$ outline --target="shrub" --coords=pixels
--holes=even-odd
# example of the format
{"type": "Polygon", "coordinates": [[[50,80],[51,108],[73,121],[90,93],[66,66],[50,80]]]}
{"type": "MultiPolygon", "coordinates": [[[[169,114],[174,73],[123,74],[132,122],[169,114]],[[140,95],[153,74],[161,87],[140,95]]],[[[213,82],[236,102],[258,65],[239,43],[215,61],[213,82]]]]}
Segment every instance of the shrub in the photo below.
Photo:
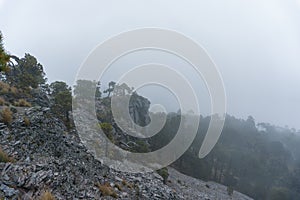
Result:
{"type": "Polygon", "coordinates": [[[3,109],[1,113],[2,121],[7,125],[8,125],[12,122],[12,118],[13,114],[9,108],[7,107],[3,109]]]}
{"type": "Polygon", "coordinates": [[[97,185],[103,196],[110,196],[114,198],[118,198],[118,196],[116,192],[114,190],[109,184],[110,183],[105,183],[104,185],[98,184],[97,185]]]}
{"type": "Polygon", "coordinates": [[[136,144],[138,145],[136,148],[137,152],[142,153],[146,153],[150,151],[149,149],[149,145],[144,141],[142,140],[138,140],[137,142],[136,140],[136,144]]]}
{"type": "Polygon", "coordinates": [[[115,143],[114,138],[112,132],[113,128],[111,124],[109,123],[103,122],[105,123],[100,123],[99,125],[102,130],[106,135],[111,142],[114,143],[115,143]]]}
{"type": "Polygon", "coordinates": [[[163,178],[163,183],[166,184],[167,182],[168,177],[169,175],[168,170],[165,166],[164,168],[162,168],[158,170],[157,169],[157,173],[163,178]]]}
{"type": "Polygon", "coordinates": [[[108,123],[104,122],[105,123],[100,123],[100,126],[104,133],[107,134],[111,133],[112,129],[112,125],[108,123]]]}
{"type": "Polygon", "coordinates": [[[14,161],[13,158],[9,157],[0,147],[0,162],[5,162],[3,163],[12,162],[14,161]]]}
{"type": "Polygon", "coordinates": [[[55,200],[55,199],[54,195],[50,192],[49,191],[45,191],[40,198],[40,200],[55,200]]]}

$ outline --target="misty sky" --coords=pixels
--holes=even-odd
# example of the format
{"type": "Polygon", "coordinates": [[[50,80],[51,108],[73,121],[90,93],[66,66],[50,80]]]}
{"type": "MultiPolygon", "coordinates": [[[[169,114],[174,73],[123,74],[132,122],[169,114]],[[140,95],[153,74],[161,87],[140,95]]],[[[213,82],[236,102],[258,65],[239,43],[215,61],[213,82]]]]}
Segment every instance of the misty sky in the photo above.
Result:
{"type": "MultiPolygon", "coordinates": [[[[286,125],[300,129],[300,0],[236,0],[218,1],[212,0],[206,1],[196,0],[192,1],[160,0],[142,1],[144,0],[101,1],[95,0],[91,1],[83,0],[74,1],[68,0],[52,0],[47,1],[29,0],[25,1],[11,0],[0,0],[0,29],[4,36],[5,47],[9,52],[18,56],[22,56],[27,52],[35,56],[44,67],[49,81],[63,80],[72,85],[78,68],[91,51],[99,44],[112,36],[124,31],[144,27],[157,27],[170,29],[178,31],[192,38],[205,48],[218,67],[223,78],[227,95],[227,107],[228,113],[237,117],[245,118],[250,114],[258,121],[268,122],[282,126],[286,125]]],[[[178,65],[177,58],[168,58],[168,55],[163,55],[152,52],[141,55],[131,56],[117,63],[115,67],[135,64],[156,59],[162,62],[178,65]]],[[[115,78],[110,74],[106,76],[106,80],[115,78]]],[[[197,86],[201,92],[201,86],[197,86]]],[[[154,97],[153,102],[158,101],[154,97]]]]}

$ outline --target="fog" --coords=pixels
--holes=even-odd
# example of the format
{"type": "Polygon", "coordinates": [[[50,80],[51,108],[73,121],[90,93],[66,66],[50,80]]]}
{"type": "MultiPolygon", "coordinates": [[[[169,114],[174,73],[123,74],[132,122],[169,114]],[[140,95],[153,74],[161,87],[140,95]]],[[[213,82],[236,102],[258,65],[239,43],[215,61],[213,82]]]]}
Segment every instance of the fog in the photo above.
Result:
{"type": "MultiPolygon", "coordinates": [[[[127,30],[145,27],[155,27],[171,29],[182,33],[192,38],[205,48],[218,67],[223,79],[227,96],[227,110],[229,114],[244,118],[251,114],[257,121],[269,122],[276,125],[300,128],[299,118],[300,114],[300,55],[300,23],[300,0],[271,0],[261,1],[257,0],[249,1],[242,0],[216,1],[191,1],[187,2],[170,0],[162,1],[155,0],[151,1],[130,0],[124,1],[57,1],[44,1],[30,0],[21,2],[16,0],[0,0],[0,29],[4,36],[5,47],[9,52],[18,56],[22,56],[27,52],[35,56],[44,67],[50,82],[57,80],[63,80],[72,85],[77,71],[84,60],[97,45],[114,35],[127,30]]],[[[103,79],[104,84],[111,79],[116,79],[122,69],[155,59],[160,62],[167,63],[179,69],[185,65],[176,58],[152,52],[136,55],[132,55],[115,64],[115,72],[112,68],[103,79]]],[[[204,114],[209,113],[209,99],[202,80],[194,83],[199,95],[204,114]]],[[[152,88],[140,91],[150,98],[153,103],[159,103],[168,104],[168,100],[163,101],[161,96],[156,96],[158,92],[152,88]]],[[[175,108],[176,102],[169,105],[171,110],[175,108]]],[[[192,78],[193,74],[187,74],[191,80],[198,80],[192,78]]]]}

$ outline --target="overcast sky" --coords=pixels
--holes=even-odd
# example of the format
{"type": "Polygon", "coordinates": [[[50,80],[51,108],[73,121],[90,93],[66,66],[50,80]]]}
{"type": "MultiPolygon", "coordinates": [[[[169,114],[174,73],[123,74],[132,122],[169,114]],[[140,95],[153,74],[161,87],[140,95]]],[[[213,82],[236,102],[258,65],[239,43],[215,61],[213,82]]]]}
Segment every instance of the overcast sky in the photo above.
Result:
{"type": "MultiPolygon", "coordinates": [[[[197,0],[182,1],[176,0],[153,0],[149,1],[137,0],[108,1],[68,0],[29,0],[25,1],[15,0],[0,0],[0,28],[5,38],[5,47],[9,52],[18,56],[22,56],[27,52],[35,56],[44,67],[49,81],[60,80],[73,84],[77,70],[88,55],[96,46],[113,35],[132,29],[146,27],[157,27],[170,29],[178,31],[192,38],[205,48],[220,70],[225,86],[228,100],[227,105],[228,114],[244,118],[251,114],[258,121],[268,122],[282,126],[286,125],[300,129],[300,0],[209,0],[205,1],[197,0]]],[[[135,63],[133,55],[123,61],[122,65],[135,63]]],[[[143,58],[147,59],[156,57],[161,59],[162,55],[152,54],[147,58],[146,53],[143,58]]]]}

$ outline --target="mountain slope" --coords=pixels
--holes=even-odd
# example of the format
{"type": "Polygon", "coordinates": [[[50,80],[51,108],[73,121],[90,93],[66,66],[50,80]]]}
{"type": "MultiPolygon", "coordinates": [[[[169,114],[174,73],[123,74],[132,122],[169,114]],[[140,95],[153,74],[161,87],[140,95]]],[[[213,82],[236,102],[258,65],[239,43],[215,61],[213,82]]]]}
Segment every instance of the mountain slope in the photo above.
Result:
{"type": "Polygon", "coordinates": [[[114,198],[125,199],[238,199],[250,199],[235,192],[232,198],[228,196],[225,187],[214,183],[207,183],[211,188],[203,187],[204,182],[186,176],[170,168],[170,180],[167,185],[163,184],[162,178],[157,173],[133,174],[121,172],[110,169],[102,164],[91,155],[81,143],[76,132],[67,130],[63,123],[52,115],[50,109],[46,107],[35,107],[26,109],[17,108],[13,121],[9,127],[2,123],[0,125],[0,145],[5,153],[13,157],[15,161],[11,163],[0,162],[0,199],[39,199],[42,194],[46,191],[52,192],[56,199],[110,199],[114,198]]]}

